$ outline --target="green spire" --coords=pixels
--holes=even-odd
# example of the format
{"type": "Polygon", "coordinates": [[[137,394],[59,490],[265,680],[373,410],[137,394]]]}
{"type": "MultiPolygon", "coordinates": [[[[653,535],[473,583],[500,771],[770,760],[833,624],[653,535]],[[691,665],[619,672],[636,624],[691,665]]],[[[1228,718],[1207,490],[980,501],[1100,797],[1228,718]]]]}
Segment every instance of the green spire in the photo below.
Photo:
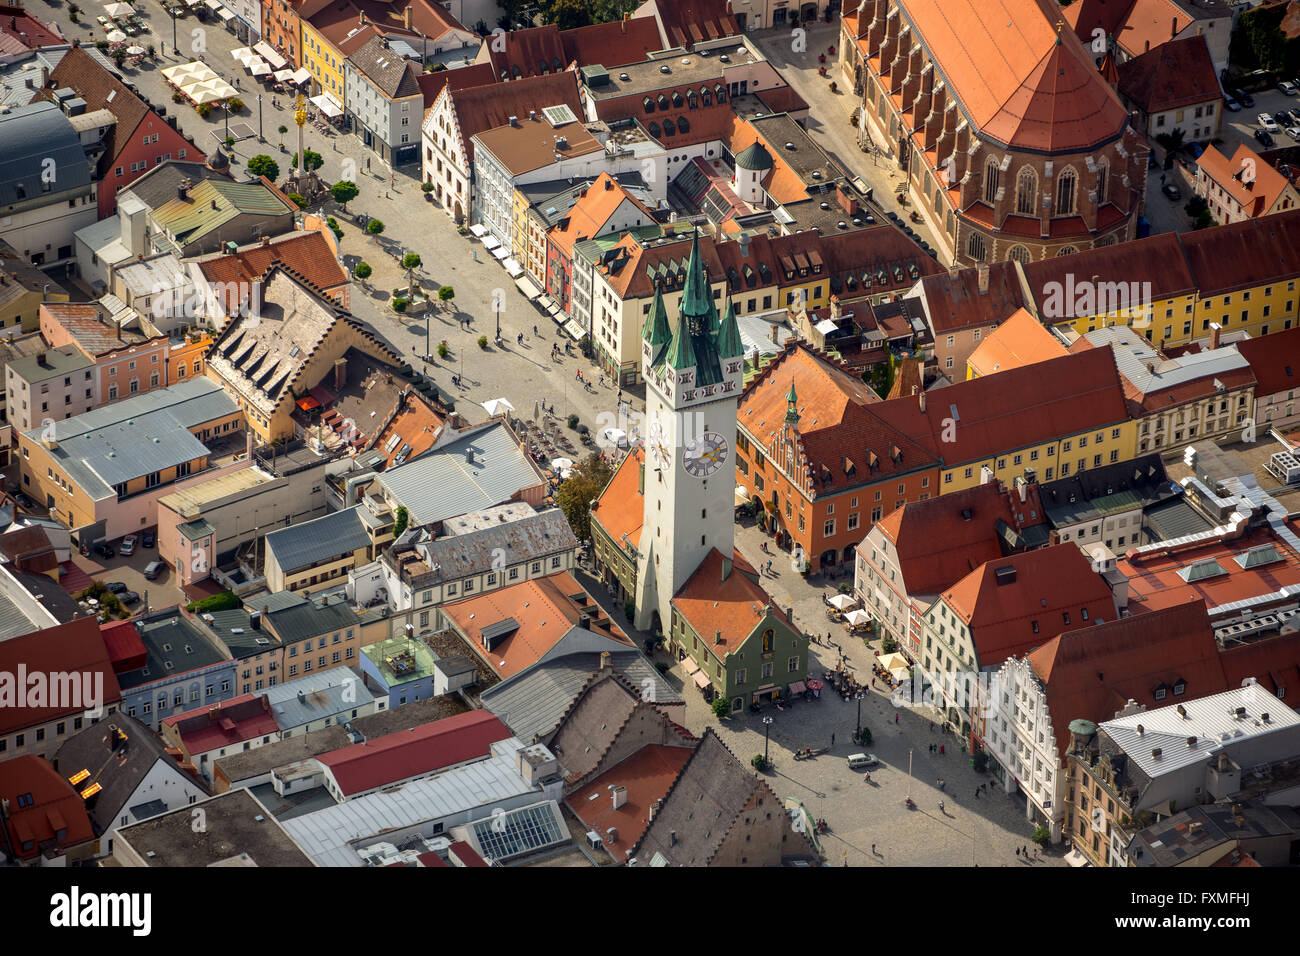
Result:
{"type": "MultiPolygon", "coordinates": [[[[686,281],[680,311],[683,316],[702,320],[706,318],[713,307],[712,298],[700,256],[697,230],[693,236],[691,251],[687,269],[686,281]]],[[[701,330],[708,330],[708,323],[701,323],[701,330]]]]}
{"type": "Polygon", "coordinates": [[[655,282],[655,293],[649,313],[643,326],[642,334],[644,340],[652,346],[652,351],[656,352],[671,339],[672,333],[667,317],[660,284],[655,282]]]}
{"type": "Polygon", "coordinates": [[[800,416],[797,410],[797,397],[793,377],[787,397],[788,407],[785,419],[786,422],[792,425],[797,425],[800,416]]]}
{"type": "Polygon", "coordinates": [[[681,370],[696,367],[697,360],[687,317],[684,312],[679,318],[677,326],[672,335],[665,357],[669,366],[675,370],[681,370]]]}
{"type": "Polygon", "coordinates": [[[737,358],[742,356],[744,351],[732,301],[728,296],[722,319],[717,341],[717,348],[720,357],[724,359],[737,358]]]}

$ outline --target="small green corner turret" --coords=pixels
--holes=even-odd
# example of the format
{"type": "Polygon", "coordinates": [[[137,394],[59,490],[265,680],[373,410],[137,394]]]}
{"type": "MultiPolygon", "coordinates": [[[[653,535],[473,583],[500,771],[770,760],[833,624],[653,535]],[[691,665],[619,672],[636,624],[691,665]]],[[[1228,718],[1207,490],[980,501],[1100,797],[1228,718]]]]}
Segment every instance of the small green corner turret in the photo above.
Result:
{"type": "Polygon", "coordinates": [[[717,342],[717,347],[720,358],[727,359],[743,357],[744,349],[732,301],[728,297],[721,321],[717,342]]]}

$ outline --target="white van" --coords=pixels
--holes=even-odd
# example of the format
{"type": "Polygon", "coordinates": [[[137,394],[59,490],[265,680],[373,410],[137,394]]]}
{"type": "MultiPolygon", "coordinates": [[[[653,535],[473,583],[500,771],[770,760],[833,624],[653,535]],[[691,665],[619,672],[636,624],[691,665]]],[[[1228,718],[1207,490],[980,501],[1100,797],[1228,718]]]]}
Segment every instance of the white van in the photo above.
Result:
{"type": "Polygon", "coordinates": [[[874,754],[857,753],[848,756],[848,765],[852,770],[873,768],[878,765],[878,761],[874,754]]]}

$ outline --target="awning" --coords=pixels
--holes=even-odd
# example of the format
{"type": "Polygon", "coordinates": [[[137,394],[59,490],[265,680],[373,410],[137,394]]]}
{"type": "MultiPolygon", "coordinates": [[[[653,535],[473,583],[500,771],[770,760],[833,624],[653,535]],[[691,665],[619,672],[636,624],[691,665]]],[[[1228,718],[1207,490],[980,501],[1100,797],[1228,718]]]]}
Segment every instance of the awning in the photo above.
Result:
{"type": "Polygon", "coordinates": [[[907,658],[896,652],[878,657],[876,663],[887,671],[892,671],[899,668],[905,668],[910,666],[907,658]]]}
{"type": "Polygon", "coordinates": [[[586,333],[579,323],[575,320],[571,319],[563,324],[563,328],[566,333],[576,341],[580,341],[586,333]]]}
{"type": "Polygon", "coordinates": [[[264,76],[272,72],[270,65],[258,57],[253,57],[248,60],[245,65],[247,70],[255,77],[264,76]]]}
{"type": "Polygon", "coordinates": [[[551,317],[557,321],[564,321],[557,315],[560,311],[560,306],[553,301],[546,307],[546,310],[551,317]]]}
{"type": "Polygon", "coordinates": [[[311,72],[305,67],[300,68],[292,75],[291,82],[296,85],[301,85],[311,79],[311,72]]]}
{"type": "Polygon", "coordinates": [[[703,670],[700,670],[691,676],[698,688],[705,689],[710,686],[710,682],[703,670]]]}
{"type": "Polygon", "coordinates": [[[493,257],[500,261],[503,261],[509,257],[510,251],[505,246],[498,244],[499,245],[491,250],[493,257]]]}
{"type": "Polygon", "coordinates": [[[285,57],[276,51],[268,41],[261,41],[254,46],[254,51],[267,61],[276,70],[282,69],[286,66],[288,62],[285,57]]]}
{"type": "Polygon", "coordinates": [[[851,626],[859,626],[871,622],[871,615],[863,610],[853,610],[845,613],[845,619],[851,626]]]}
{"type": "Polygon", "coordinates": [[[224,21],[228,21],[234,18],[234,13],[223,7],[216,11],[219,18],[224,21]]]}
{"type": "Polygon", "coordinates": [[[276,82],[282,82],[289,81],[293,75],[293,70],[286,68],[275,72],[273,76],[276,82]]]}
{"type": "Polygon", "coordinates": [[[476,223],[470,226],[470,232],[475,236],[482,239],[487,233],[486,227],[480,223],[476,223]]]}
{"type": "Polygon", "coordinates": [[[515,258],[511,257],[502,261],[503,266],[511,277],[517,279],[522,276],[524,272],[523,268],[515,258]]]}
{"type": "Polygon", "coordinates": [[[693,658],[688,657],[683,660],[684,669],[687,676],[692,676],[700,670],[699,665],[695,662],[693,658]]]}
{"type": "Polygon", "coordinates": [[[797,681],[790,684],[788,689],[791,695],[800,694],[804,693],[807,688],[804,681],[797,681]]]}
{"type": "Polygon", "coordinates": [[[829,603],[837,609],[843,611],[847,611],[854,607],[857,602],[853,597],[847,594],[836,594],[829,599],[829,603]]]}
{"type": "Polygon", "coordinates": [[[321,403],[309,395],[301,398],[296,403],[298,408],[304,411],[310,411],[319,408],[321,403]]]}
{"type": "Polygon", "coordinates": [[[206,6],[210,9],[216,11],[221,9],[221,5],[219,0],[204,0],[206,6]]]}
{"type": "Polygon", "coordinates": [[[522,275],[515,279],[515,284],[525,296],[531,300],[536,298],[540,294],[540,290],[536,285],[531,278],[525,275],[522,275]]]}
{"type": "Polygon", "coordinates": [[[483,246],[490,251],[500,247],[501,243],[496,237],[490,234],[485,234],[481,236],[483,246]]]}
{"type": "Polygon", "coordinates": [[[331,95],[327,93],[323,93],[310,98],[310,102],[318,107],[327,117],[334,118],[341,115],[343,111],[331,95]]]}

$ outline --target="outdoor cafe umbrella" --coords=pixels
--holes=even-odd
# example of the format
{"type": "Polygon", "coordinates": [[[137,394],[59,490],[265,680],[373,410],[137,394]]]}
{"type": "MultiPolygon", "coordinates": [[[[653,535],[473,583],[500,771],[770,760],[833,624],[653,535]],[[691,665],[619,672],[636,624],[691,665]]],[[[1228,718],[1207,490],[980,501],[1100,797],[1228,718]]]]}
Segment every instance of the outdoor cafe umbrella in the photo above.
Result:
{"type": "Polygon", "coordinates": [[[863,610],[854,610],[846,613],[845,618],[846,622],[853,626],[858,626],[864,624],[869,623],[871,619],[871,615],[867,612],[863,610]]]}
{"type": "Polygon", "coordinates": [[[502,415],[515,410],[514,406],[505,397],[490,400],[484,403],[483,406],[490,416],[502,415]]]}
{"type": "Polygon", "coordinates": [[[559,474],[562,479],[567,479],[570,475],[574,462],[570,459],[561,457],[551,460],[551,467],[559,474]]]}
{"type": "Polygon", "coordinates": [[[142,55],[146,52],[145,49],[137,45],[131,45],[126,49],[127,54],[133,56],[138,56],[142,55]]]}
{"type": "Polygon", "coordinates": [[[107,34],[106,39],[110,44],[113,44],[125,42],[128,38],[126,34],[119,30],[113,30],[107,34]]]}
{"type": "Polygon", "coordinates": [[[135,13],[134,9],[128,3],[120,2],[110,2],[103,5],[107,15],[113,18],[130,16],[135,13]]]}
{"type": "Polygon", "coordinates": [[[844,594],[836,594],[829,599],[829,603],[837,609],[843,611],[849,610],[857,602],[850,595],[844,594]]]}
{"type": "Polygon", "coordinates": [[[254,76],[262,76],[271,73],[271,67],[264,61],[259,58],[250,58],[245,65],[249,72],[254,76]]]}

